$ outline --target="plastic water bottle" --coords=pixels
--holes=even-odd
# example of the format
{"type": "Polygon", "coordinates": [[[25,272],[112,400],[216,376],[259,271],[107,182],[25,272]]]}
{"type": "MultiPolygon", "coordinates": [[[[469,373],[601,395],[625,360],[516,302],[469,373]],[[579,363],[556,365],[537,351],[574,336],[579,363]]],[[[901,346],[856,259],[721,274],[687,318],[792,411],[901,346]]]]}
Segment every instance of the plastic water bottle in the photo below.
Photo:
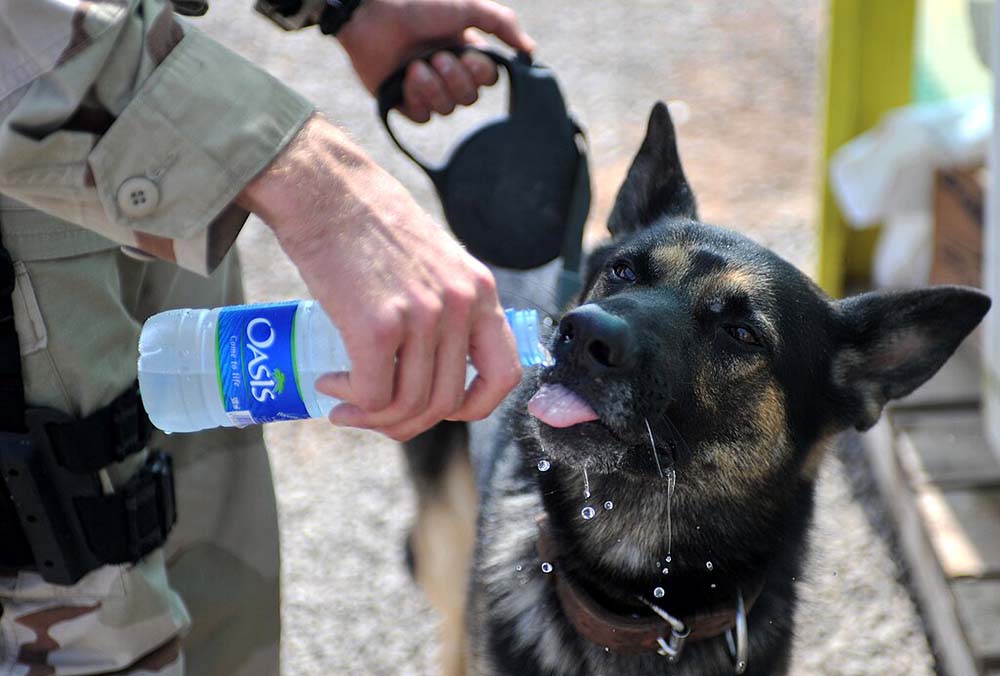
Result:
{"type": "MultiPolygon", "coordinates": [[[[239,427],[273,421],[325,417],[339,401],[315,390],[314,383],[324,373],[350,370],[351,364],[339,333],[315,300],[281,302],[210,309],[183,309],[164,312],[148,318],[142,329],[139,341],[138,377],[142,399],[153,425],[166,432],[191,432],[214,427],[239,427]]],[[[525,367],[548,362],[549,356],[539,340],[536,310],[505,310],[518,346],[520,363],[525,367]]]]}

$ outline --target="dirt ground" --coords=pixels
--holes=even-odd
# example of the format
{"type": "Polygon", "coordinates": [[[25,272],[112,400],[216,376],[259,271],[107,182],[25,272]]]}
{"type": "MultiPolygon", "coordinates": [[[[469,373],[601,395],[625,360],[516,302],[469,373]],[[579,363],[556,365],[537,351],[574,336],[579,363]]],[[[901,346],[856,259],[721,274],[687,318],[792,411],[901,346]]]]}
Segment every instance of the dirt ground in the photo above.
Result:
{"type": "MultiPolygon", "coordinates": [[[[650,107],[657,99],[670,100],[687,119],[680,126],[681,152],[705,220],[741,229],[808,271],[813,267],[821,59],[825,20],[822,0],[718,0],[699,2],[656,0],[541,2],[511,1],[539,46],[538,58],[555,69],[572,106],[589,131],[596,194],[590,238],[599,237],[610,202],[640,140],[650,107]]],[[[403,539],[414,508],[396,445],[371,434],[334,429],[322,422],[272,424],[266,432],[277,482],[284,559],[283,668],[286,674],[435,674],[435,616],[409,580],[403,564],[403,539]]],[[[884,521],[856,450],[840,450],[827,459],[820,483],[813,572],[803,585],[804,604],[799,614],[793,674],[932,674],[933,658],[887,542],[878,533],[884,521]]],[[[249,0],[213,0],[211,13],[195,23],[308,96],[416,193],[429,210],[438,208],[427,180],[394,149],[376,120],[372,101],[356,81],[339,46],[313,31],[288,36],[251,13],[249,0]]],[[[250,221],[239,240],[249,296],[254,301],[305,297],[305,287],[262,223],[250,221]]],[[[434,124],[428,131],[416,132],[428,146],[443,147],[455,129],[434,124]]]]}

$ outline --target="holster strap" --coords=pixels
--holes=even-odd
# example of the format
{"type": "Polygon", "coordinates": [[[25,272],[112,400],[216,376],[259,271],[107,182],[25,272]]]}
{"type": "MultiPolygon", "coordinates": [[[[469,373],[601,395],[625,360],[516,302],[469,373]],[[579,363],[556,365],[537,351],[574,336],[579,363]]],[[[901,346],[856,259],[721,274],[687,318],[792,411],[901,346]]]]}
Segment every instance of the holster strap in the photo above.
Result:
{"type": "Polygon", "coordinates": [[[153,428],[142,404],[136,381],[112,402],[89,416],[63,424],[47,424],[46,429],[60,464],[71,471],[79,473],[95,472],[110,464],[121,461],[144,448],[148,444],[153,428]]]}
{"type": "Polygon", "coordinates": [[[175,498],[172,471],[172,459],[164,453],[152,452],[149,460],[128,482],[112,495],[76,498],[74,503],[89,544],[96,557],[104,563],[115,564],[137,561],[163,544],[176,520],[175,498]]]}

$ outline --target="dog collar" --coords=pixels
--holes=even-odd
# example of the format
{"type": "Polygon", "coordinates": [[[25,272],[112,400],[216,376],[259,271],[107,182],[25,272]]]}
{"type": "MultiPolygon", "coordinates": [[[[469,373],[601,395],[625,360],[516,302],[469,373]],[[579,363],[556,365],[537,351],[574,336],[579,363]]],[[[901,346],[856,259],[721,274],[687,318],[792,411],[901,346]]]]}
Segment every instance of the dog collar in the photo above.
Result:
{"type": "MultiPolygon", "coordinates": [[[[746,617],[763,589],[763,578],[754,588],[745,605],[742,591],[737,592],[736,602],[731,605],[710,608],[681,619],[676,618],[647,600],[640,598],[656,615],[650,617],[638,618],[615,612],[602,605],[591,595],[554,567],[548,576],[552,581],[562,610],[578,634],[589,641],[617,654],[630,655],[657,653],[673,661],[678,659],[685,644],[726,635],[730,651],[738,674],[746,669],[748,643],[746,617]]],[[[537,551],[542,561],[555,562],[559,561],[559,551],[551,532],[548,515],[543,512],[535,518],[538,529],[537,551]]]]}

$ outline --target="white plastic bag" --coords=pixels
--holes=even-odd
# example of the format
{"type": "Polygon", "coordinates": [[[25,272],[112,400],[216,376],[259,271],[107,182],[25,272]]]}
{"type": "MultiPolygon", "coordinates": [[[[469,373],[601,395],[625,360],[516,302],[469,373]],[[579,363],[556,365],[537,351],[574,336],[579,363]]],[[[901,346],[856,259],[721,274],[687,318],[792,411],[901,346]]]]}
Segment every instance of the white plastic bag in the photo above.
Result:
{"type": "Polygon", "coordinates": [[[992,106],[988,96],[982,95],[908,106],[887,113],[877,126],[840,147],[830,160],[831,189],[847,222],[856,229],[866,229],[880,222],[885,226],[876,249],[872,276],[877,287],[911,287],[927,283],[931,266],[933,221],[933,177],[936,169],[977,164],[984,160],[992,126],[992,106]]]}

